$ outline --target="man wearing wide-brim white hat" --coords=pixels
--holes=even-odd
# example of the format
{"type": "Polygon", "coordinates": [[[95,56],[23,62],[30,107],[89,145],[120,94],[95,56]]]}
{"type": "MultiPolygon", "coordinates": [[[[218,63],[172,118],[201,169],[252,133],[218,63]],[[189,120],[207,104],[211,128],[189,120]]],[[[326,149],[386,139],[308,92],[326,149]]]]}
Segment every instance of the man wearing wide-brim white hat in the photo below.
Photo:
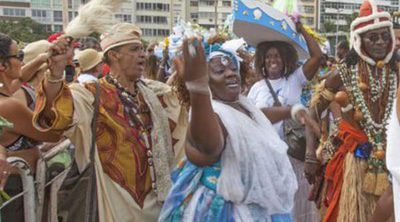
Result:
{"type": "MultiPolygon", "coordinates": [[[[44,131],[53,131],[62,133],[68,137],[76,147],[75,157],[79,170],[83,170],[88,162],[92,136],[96,137],[95,167],[96,171],[99,220],[108,222],[117,221],[156,221],[158,217],[162,204],[171,186],[170,173],[174,165],[174,160],[170,129],[167,115],[156,95],[140,79],[144,71],[145,59],[145,54],[141,40],[141,30],[133,24],[122,23],[114,26],[103,37],[101,44],[104,54],[105,61],[110,67],[110,74],[98,80],[99,88],[99,107],[95,136],[91,132],[91,120],[94,114],[94,105],[96,90],[96,82],[90,82],[79,84],[65,85],[62,73],[65,64],[65,54],[51,57],[53,74],[47,76],[40,89],[34,118],[34,122],[38,128],[44,131]]],[[[55,49],[62,53],[69,50],[67,43],[61,40],[56,43],[55,49]]]]}

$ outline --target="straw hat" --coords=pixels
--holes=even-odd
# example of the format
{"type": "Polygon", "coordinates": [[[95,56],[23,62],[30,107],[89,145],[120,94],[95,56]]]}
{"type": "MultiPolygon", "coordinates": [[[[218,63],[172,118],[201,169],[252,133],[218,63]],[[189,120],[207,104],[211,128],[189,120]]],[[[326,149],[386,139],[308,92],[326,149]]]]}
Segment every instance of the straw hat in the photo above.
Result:
{"type": "Polygon", "coordinates": [[[102,48],[104,53],[113,48],[124,45],[134,43],[141,43],[141,37],[142,33],[141,29],[137,26],[133,24],[129,23],[121,23],[114,25],[108,33],[106,33],[102,36],[101,45],[102,48]]]}
{"type": "Polygon", "coordinates": [[[103,53],[97,51],[93,49],[86,49],[78,53],[77,59],[79,63],[80,69],[83,71],[81,72],[87,71],[93,68],[101,62],[103,57],[103,53]]]}
{"type": "MultiPolygon", "coordinates": [[[[40,55],[40,54],[47,53],[47,52],[50,47],[50,45],[52,44],[45,40],[38,40],[40,41],[33,42],[27,45],[23,50],[24,54],[24,58],[23,62],[26,64],[30,62],[40,55]]],[[[39,69],[39,70],[47,67],[47,64],[43,64],[39,69]]]]}

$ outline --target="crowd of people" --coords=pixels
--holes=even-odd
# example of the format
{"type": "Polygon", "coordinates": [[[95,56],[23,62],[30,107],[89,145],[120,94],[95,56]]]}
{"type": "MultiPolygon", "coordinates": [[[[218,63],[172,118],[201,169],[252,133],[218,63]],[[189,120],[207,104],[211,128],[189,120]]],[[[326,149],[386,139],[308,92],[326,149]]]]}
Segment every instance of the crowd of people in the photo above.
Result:
{"type": "MultiPolygon", "coordinates": [[[[8,157],[19,157],[25,160],[35,176],[37,162],[45,151],[61,141],[68,140],[73,144],[69,149],[73,158],[73,166],[65,168],[91,178],[95,195],[73,202],[70,208],[58,215],[59,221],[78,221],[91,213],[92,221],[225,221],[367,222],[390,221],[400,217],[400,193],[399,142],[400,118],[399,63],[395,34],[390,14],[381,10],[370,0],[362,4],[359,17],[351,23],[350,43],[343,40],[336,45],[335,56],[324,53],[316,39],[310,35],[299,21],[295,21],[296,31],[304,37],[309,54],[309,59],[301,60],[296,49],[290,41],[263,41],[252,49],[245,44],[218,33],[207,39],[203,36],[184,37],[176,55],[172,56],[167,45],[162,48],[161,56],[156,53],[160,43],[143,44],[141,28],[129,23],[116,24],[98,39],[91,37],[76,39],[62,33],[53,34],[48,39],[30,43],[20,50],[16,41],[0,32],[0,189],[12,197],[24,190],[18,171],[6,161],[8,157]],[[94,207],[88,209],[86,202],[91,202],[94,207]],[[41,148],[44,143],[52,145],[41,148]]],[[[20,197],[1,209],[1,221],[24,221],[24,200],[20,197]]],[[[82,197],[90,192],[82,189],[82,197]]]]}

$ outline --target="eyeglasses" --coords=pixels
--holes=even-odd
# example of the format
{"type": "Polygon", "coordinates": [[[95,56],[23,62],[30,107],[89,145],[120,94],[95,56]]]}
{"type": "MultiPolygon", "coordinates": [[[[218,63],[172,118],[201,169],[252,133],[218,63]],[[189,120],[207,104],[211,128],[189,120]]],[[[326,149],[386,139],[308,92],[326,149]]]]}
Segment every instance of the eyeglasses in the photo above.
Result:
{"type": "Polygon", "coordinates": [[[4,57],[7,58],[15,58],[22,62],[24,59],[24,53],[21,49],[16,55],[9,55],[4,57]]]}
{"type": "Polygon", "coordinates": [[[367,36],[365,37],[369,39],[369,40],[375,44],[380,40],[378,39],[382,39],[385,42],[389,42],[391,40],[391,36],[388,32],[384,32],[384,33],[377,34],[375,33],[367,36]]]}

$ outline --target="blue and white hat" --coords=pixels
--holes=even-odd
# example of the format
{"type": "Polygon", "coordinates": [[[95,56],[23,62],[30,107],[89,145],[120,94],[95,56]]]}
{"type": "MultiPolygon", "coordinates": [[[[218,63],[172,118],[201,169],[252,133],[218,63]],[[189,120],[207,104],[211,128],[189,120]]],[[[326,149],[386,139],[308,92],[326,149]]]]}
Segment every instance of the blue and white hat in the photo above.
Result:
{"type": "Polygon", "coordinates": [[[302,35],[297,32],[294,22],[287,16],[283,13],[268,5],[264,1],[256,0],[234,0],[234,17],[233,32],[239,37],[243,37],[248,44],[255,47],[260,43],[267,41],[283,41],[292,44],[298,53],[299,59],[305,59],[309,58],[309,54],[306,42],[302,35]]]}

